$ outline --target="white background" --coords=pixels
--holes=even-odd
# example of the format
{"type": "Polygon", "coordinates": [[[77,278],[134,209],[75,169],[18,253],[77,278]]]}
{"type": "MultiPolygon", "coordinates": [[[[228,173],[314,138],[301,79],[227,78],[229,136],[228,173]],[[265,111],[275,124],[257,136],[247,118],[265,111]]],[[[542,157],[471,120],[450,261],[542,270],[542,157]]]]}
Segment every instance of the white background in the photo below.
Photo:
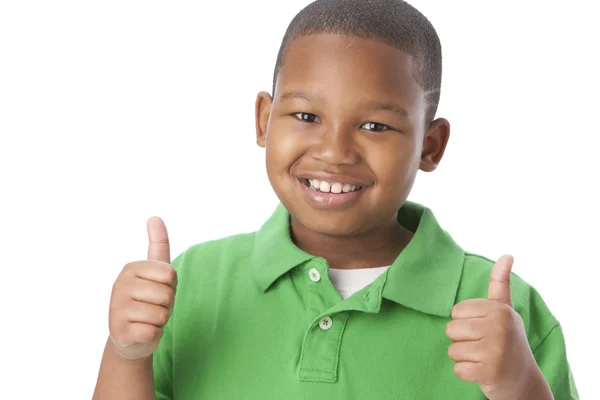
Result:
{"type": "MultiPolygon", "coordinates": [[[[0,1],[0,163],[1,337],[0,359],[2,399],[90,399],[107,333],[108,302],[113,281],[125,263],[146,257],[146,217],[160,214],[169,228],[174,256],[196,242],[257,229],[278,204],[265,174],[263,150],[255,145],[254,102],[257,91],[271,89],[271,75],[280,40],[289,21],[308,1],[159,2],[155,1],[20,1],[0,1]]],[[[564,327],[570,360],[582,399],[597,396],[598,324],[598,202],[598,71],[599,7],[597,1],[412,1],[431,20],[442,39],[445,69],[439,115],[450,119],[453,133],[444,161],[437,172],[419,177],[411,198],[432,208],[442,224],[465,249],[493,258],[507,252],[516,256],[515,272],[537,288],[564,327]]]]}

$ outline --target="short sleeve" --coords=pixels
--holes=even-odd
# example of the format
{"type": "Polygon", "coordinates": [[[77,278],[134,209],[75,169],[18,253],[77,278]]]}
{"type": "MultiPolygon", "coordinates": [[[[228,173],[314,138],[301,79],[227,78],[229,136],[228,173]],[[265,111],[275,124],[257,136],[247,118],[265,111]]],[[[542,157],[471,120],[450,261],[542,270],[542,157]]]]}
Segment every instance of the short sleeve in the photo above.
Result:
{"type": "Polygon", "coordinates": [[[572,373],[567,359],[565,342],[561,326],[557,324],[534,351],[535,358],[540,368],[551,388],[555,400],[579,400],[579,396],[577,391],[572,373]]]}

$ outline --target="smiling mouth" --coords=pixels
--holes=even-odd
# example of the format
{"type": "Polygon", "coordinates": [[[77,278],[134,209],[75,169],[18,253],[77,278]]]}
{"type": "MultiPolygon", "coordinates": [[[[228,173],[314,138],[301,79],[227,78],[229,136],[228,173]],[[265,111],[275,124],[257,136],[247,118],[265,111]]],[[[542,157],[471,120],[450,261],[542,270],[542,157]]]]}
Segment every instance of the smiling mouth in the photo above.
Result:
{"type": "Polygon", "coordinates": [[[341,182],[332,182],[314,179],[300,179],[300,182],[312,190],[316,192],[338,194],[342,194],[354,192],[364,189],[360,186],[341,182]]]}

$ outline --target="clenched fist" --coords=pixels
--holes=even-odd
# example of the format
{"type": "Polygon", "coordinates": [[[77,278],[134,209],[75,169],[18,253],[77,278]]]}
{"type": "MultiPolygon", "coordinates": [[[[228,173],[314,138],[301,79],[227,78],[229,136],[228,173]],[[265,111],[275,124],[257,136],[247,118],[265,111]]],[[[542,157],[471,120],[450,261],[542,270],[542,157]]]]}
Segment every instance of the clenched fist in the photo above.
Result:
{"type": "Polygon", "coordinates": [[[164,223],[158,216],[148,219],[147,227],[149,239],[148,260],[133,262],[126,265],[114,283],[110,302],[109,321],[110,338],[117,352],[124,358],[131,360],[141,360],[150,356],[156,349],[162,336],[164,326],[167,322],[172,312],[177,284],[176,272],[170,263],[170,248],[167,231],[164,223]]]}
{"type": "Polygon", "coordinates": [[[550,388],[538,366],[530,348],[522,319],[513,308],[510,283],[510,279],[513,260],[512,256],[503,256],[496,263],[492,269],[488,292],[488,299],[471,299],[463,301],[453,307],[452,314],[453,320],[447,325],[446,334],[454,342],[448,349],[449,356],[455,361],[454,372],[462,380],[478,383],[486,398],[491,400],[552,399],[550,388]]]}

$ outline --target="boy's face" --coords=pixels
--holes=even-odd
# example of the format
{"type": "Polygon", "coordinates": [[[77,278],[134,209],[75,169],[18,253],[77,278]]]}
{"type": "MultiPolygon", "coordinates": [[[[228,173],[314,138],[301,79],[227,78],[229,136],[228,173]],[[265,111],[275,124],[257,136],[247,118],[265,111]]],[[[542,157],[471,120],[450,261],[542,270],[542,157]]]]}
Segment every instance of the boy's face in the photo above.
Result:
{"type": "Polygon", "coordinates": [[[268,177],[277,195],[295,221],[312,231],[335,236],[356,235],[394,221],[398,210],[408,197],[418,170],[433,171],[442,157],[449,135],[449,126],[446,120],[440,119],[426,125],[424,93],[414,79],[410,56],[384,43],[375,40],[331,34],[301,37],[291,42],[285,54],[273,98],[267,93],[259,93],[256,104],[257,143],[266,148],[266,161],[268,177]]]}

